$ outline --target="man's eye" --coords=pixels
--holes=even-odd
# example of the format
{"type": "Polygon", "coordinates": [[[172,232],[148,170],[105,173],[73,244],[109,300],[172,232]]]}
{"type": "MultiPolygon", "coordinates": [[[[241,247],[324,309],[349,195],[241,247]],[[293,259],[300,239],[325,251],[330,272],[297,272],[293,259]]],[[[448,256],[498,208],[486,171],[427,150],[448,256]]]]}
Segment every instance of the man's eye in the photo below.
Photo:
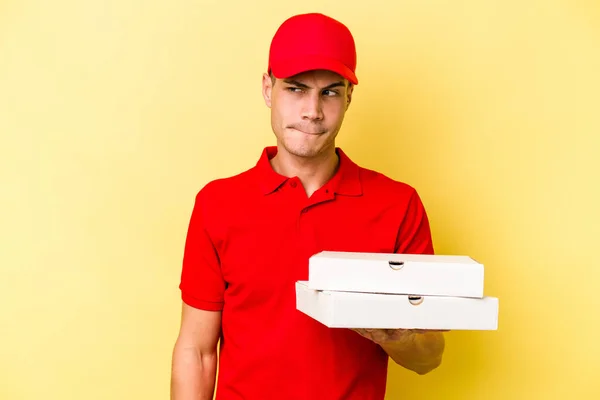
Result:
{"type": "Polygon", "coordinates": [[[301,92],[301,89],[296,87],[288,87],[287,90],[293,93],[297,93],[301,92]]]}
{"type": "Polygon", "coordinates": [[[339,94],[336,91],[332,90],[324,90],[323,93],[326,96],[335,96],[339,94]]]}

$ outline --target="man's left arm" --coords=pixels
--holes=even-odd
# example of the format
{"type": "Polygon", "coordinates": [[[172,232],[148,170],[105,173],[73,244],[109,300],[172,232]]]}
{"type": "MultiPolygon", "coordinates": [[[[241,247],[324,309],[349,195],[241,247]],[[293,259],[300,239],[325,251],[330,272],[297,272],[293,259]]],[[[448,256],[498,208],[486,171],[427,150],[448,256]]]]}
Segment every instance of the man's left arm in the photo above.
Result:
{"type": "MultiPolygon", "coordinates": [[[[380,329],[355,329],[356,332],[380,345],[393,360],[398,364],[419,374],[425,374],[438,367],[441,363],[445,345],[445,339],[442,331],[401,329],[396,330],[380,329]]],[[[406,254],[434,254],[429,222],[425,209],[418,194],[414,191],[409,201],[406,213],[400,226],[396,240],[395,252],[406,254]]]]}

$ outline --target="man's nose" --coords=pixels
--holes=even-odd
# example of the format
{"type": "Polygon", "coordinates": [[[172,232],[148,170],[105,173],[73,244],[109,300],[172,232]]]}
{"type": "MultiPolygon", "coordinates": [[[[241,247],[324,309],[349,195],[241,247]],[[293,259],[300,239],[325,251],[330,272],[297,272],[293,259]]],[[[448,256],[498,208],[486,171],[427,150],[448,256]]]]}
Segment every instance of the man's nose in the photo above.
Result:
{"type": "Polygon", "coordinates": [[[322,100],[319,94],[312,94],[305,97],[302,112],[302,118],[309,120],[322,120],[323,118],[322,100]]]}

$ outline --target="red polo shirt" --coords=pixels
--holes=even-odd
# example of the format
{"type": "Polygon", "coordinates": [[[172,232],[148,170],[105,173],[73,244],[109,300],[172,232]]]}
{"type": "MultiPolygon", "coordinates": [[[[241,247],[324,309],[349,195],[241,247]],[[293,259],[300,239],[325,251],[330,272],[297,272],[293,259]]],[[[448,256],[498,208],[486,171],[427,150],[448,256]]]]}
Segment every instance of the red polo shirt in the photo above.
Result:
{"type": "Polygon", "coordinates": [[[428,220],[419,196],[412,187],[356,165],[338,147],[339,169],[330,181],[308,198],[297,177],[287,178],[276,173],[268,162],[276,153],[276,147],[267,147],[254,167],[235,176],[209,182],[197,195],[190,222],[185,248],[180,288],[184,302],[196,308],[223,311],[217,400],[319,400],[383,400],[386,387],[388,356],[379,346],[348,329],[330,329],[296,310],[294,282],[308,279],[308,258],[322,250],[372,252],[434,253],[428,220]]]}

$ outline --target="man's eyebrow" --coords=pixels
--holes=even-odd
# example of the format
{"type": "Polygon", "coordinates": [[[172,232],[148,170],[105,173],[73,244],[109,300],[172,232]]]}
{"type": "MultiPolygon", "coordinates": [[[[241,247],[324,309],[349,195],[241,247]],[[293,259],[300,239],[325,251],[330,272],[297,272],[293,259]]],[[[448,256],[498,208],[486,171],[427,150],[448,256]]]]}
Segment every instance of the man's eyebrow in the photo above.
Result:
{"type": "MultiPolygon", "coordinates": [[[[301,88],[307,89],[310,87],[309,86],[303,83],[296,80],[290,79],[284,79],[284,82],[291,85],[301,88]]],[[[338,81],[330,84],[323,88],[323,90],[326,90],[338,87],[342,87],[345,86],[344,82],[340,81],[338,81]]]]}
{"type": "Polygon", "coordinates": [[[284,82],[291,85],[302,88],[310,88],[307,85],[295,80],[291,79],[285,79],[284,82]]]}
{"type": "Polygon", "coordinates": [[[345,83],[341,81],[337,81],[339,82],[335,82],[325,87],[324,89],[330,89],[338,87],[344,87],[345,85],[345,83]]]}

